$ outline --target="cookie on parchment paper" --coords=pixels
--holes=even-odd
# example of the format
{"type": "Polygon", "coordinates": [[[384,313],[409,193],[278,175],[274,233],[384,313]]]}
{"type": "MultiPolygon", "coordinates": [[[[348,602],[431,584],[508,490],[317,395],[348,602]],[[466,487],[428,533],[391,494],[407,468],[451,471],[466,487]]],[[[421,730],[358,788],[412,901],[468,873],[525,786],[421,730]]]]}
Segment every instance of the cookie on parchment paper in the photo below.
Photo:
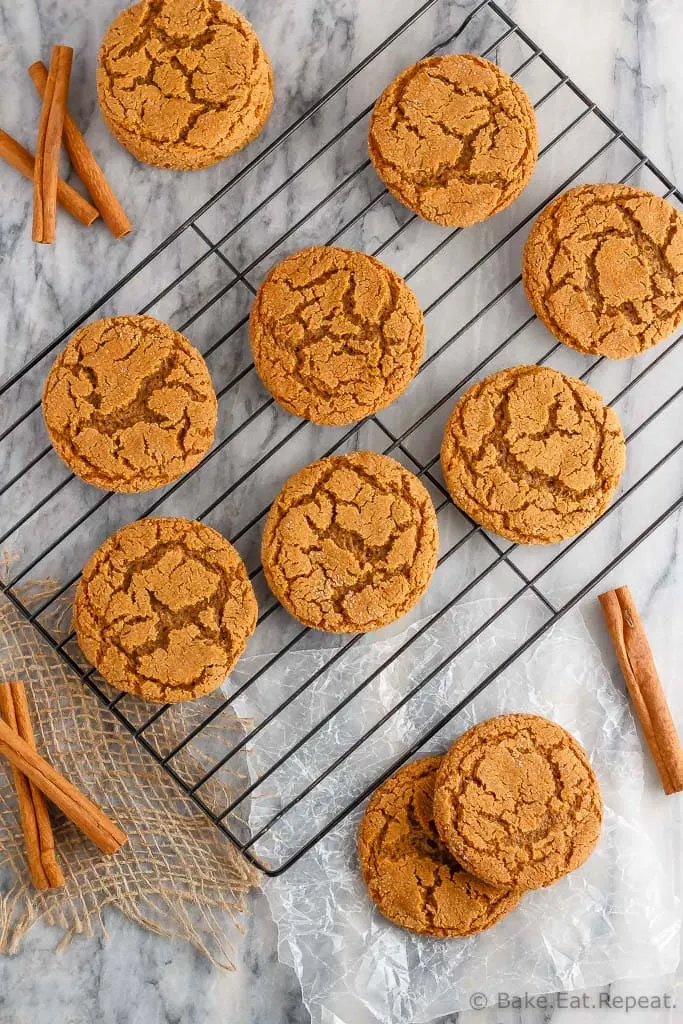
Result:
{"type": "Polygon", "coordinates": [[[358,846],[362,872],[370,896],[382,914],[395,924],[420,934],[443,938],[469,936],[492,926],[517,905],[522,891],[514,888],[495,888],[469,874],[455,860],[439,838],[433,819],[433,794],[438,769],[442,761],[441,757],[429,757],[411,763],[401,768],[378,788],[371,798],[359,828],[358,846]]]}
{"type": "Polygon", "coordinates": [[[563,727],[533,714],[507,714],[480,723],[459,737],[444,757],[438,771],[434,796],[434,818],[439,836],[462,867],[492,885],[532,889],[548,886],[586,861],[599,840],[602,822],[602,801],[598,783],[585,751],[563,727]]]}

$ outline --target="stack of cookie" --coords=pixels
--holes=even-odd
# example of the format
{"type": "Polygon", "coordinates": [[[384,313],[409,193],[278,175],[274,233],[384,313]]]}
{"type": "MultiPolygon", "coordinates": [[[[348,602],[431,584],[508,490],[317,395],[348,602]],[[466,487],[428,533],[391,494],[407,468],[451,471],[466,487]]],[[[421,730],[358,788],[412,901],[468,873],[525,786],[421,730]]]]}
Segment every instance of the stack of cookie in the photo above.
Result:
{"type": "Polygon", "coordinates": [[[358,847],[363,876],[371,897],[383,915],[395,924],[418,933],[441,938],[469,936],[492,926],[517,905],[525,891],[548,886],[583,864],[598,843],[602,821],[602,802],[598,784],[585,752],[571,735],[555,723],[531,714],[506,714],[481,723],[462,735],[444,757],[427,757],[402,767],[373,794],[360,826],[358,847]]]}

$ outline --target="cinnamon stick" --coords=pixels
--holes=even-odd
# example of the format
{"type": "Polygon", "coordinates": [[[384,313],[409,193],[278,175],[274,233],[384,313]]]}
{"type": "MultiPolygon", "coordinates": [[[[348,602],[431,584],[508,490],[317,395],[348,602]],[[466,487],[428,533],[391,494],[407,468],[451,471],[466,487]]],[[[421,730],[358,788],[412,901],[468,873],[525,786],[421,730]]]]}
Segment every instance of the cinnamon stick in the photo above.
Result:
{"type": "MultiPolygon", "coordinates": [[[[51,888],[59,888],[65,884],[64,877],[56,858],[53,832],[46,800],[34,783],[29,782],[39,836],[41,862],[51,888]]],[[[18,680],[8,683],[14,707],[17,734],[36,751],[36,744],[30,717],[27,697],[23,683],[18,680]]]]}
{"type": "MultiPolygon", "coordinates": [[[[30,782],[20,769],[12,766],[12,775],[18,802],[21,823],[25,841],[29,870],[35,888],[41,892],[51,887],[41,858],[40,836],[35,805],[30,782]]],[[[16,733],[17,725],[13,698],[9,684],[0,685],[0,711],[7,726],[16,733]]]]}
{"type": "MultiPolygon", "coordinates": [[[[90,226],[99,216],[98,210],[87,201],[82,195],[60,178],[57,185],[57,201],[68,213],[85,226],[90,226]]],[[[26,177],[33,181],[35,163],[33,155],[10,135],[0,128],[0,157],[26,177]]]]}
{"type": "Polygon", "coordinates": [[[649,643],[629,588],[625,586],[599,595],[602,610],[627,686],[632,702],[666,794],[671,794],[683,791],[683,749],[658,675],[649,643]]]}
{"type": "MultiPolygon", "coordinates": [[[[67,110],[64,117],[63,133],[64,143],[74,169],[86,188],[106,224],[115,238],[120,238],[132,231],[132,226],[89,147],[84,137],[67,110]]],[[[28,72],[40,96],[44,98],[49,72],[40,60],[29,66],[28,72]]]]}
{"type": "Polygon", "coordinates": [[[55,769],[24,740],[4,722],[0,720],[0,753],[29,778],[46,797],[58,807],[107,855],[114,854],[127,840],[126,834],[105,815],[103,811],[55,769]]]}
{"type": "Polygon", "coordinates": [[[33,241],[41,243],[53,243],[55,238],[58,171],[64,121],[73,53],[72,47],[54,45],[42,105],[34,170],[33,241]]]}

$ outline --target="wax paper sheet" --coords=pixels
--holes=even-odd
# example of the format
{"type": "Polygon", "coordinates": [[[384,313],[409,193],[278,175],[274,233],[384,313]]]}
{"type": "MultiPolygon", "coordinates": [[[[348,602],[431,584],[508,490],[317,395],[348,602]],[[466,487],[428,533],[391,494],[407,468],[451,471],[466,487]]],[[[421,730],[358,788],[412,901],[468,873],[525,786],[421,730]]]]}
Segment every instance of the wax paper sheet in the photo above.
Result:
{"type": "MultiPolygon", "coordinates": [[[[579,611],[566,616],[425,746],[420,753],[439,753],[472,723],[503,712],[528,711],[549,717],[570,730],[587,749],[600,783],[605,805],[604,828],[598,848],[585,865],[550,888],[526,894],[519,906],[491,930],[465,940],[432,940],[391,926],[375,909],[364,888],[356,855],[356,832],[364,803],[283,875],[265,882],[265,890],[280,933],[280,958],[296,970],[313,1023],[422,1022],[470,1006],[475,992],[494,1000],[496,992],[551,992],[601,985],[617,979],[664,974],[676,969],[680,940],[680,912],[674,803],[662,795],[642,748],[625,694],[613,681],[579,611]]],[[[362,779],[367,784],[410,744],[414,733],[460,699],[506,646],[505,623],[470,647],[466,665],[460,657],[420,693],[419,715],[409,704],[354,753],[352,767],[341,780],[333,773],[314,792],[330,815],[362,779]]],[[[378,674],[377,685],[347,717],[342,712],[271,779],[271,789],[250,807],[250,826],[257,830],[286,794],[299,790],[329,759],[329,750],[350,744],[353,720],[365,726],[393,706],[410,670],[394,663],[378,674]]],[[[339,700],[340,677],[324,673],[316,690],[282,727],[297,733],[319,720],[327,705],[339,700]]],[[[265,731],[249,755],[249,771],[254,777],[282,751],[283,733],[265,731]]],[[[356,649],[354,674],[361,674],[405,641],[404,633],[356,649]]],[[[491,613],[492,599],[458,605],[457,635],[491,613]]],[[[298,682],[329,658],[330,650],[298,651],[296,678],[298,682]]],[[[417,671],[435,653],[428,633],[410,646],[411,663],[417,671]]],[[[259,719],[271,703],[249,692],[239,703],[238,713],[259,719]]],[[[305,803],[294,808],[292,831],[303,830],[313,813],[305,803]]],[[[286,665],[271,685],[281,697],[290,684],[286,665]]],[[[525,629],[518,612],[517,622],[506,627],[512,642],[525,629]]],[[[289,839],[279,830],[273,851],[289,839]]],[[[448,645],[442,627],[438,649],[448,645]]]]}

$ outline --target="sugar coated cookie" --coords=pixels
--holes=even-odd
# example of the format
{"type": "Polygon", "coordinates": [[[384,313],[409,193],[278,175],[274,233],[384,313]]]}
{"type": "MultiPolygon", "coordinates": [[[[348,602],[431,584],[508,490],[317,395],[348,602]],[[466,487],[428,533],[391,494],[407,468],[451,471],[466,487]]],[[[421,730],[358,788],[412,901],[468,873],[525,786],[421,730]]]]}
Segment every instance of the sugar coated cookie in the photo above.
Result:
{"type": "Polygon", "coordinates": [[[438,769],[434,799],[434,819],[441,838],[458,862],[471,873],[492,885],[531,889],[547,886],[585,862],[599,840],[602,821],[602,801],[598,783],[584,750],[564,728],[537,715],[512,713],[484,721],[463,734],[452,746],[438,769]]]}
{"type": "Polygon", "coordinates": [[[478,56],[464,54],[429,57],[406,69],[384,91],[374,108],[369,131],[369,152],[377,173],[398,200],[423,218],[448,226],[466,226],[484,220],[508,206],[524,190],[534,170],[538,149],[537,131],[533,107],[523,89],[496,65],[478,56]]]}
{"type": "Polygon", "coordinates": [[[74,603],[74,627],[82,651],[110,685],[155,702],[176,702],[194,699],[217,688],[234,667],[256,625],[257,604],[245,566],[233,546],[217,532],[201,523],[178,518],[147,518],[128,524],[111,536],[91,557],[84,568],[74,603]]]}
{"type": "Polygon", "coordinates": [[[562,342],[586,354],[619,359],[640,354],[671,334],[683,322],[683,217],[668,201],[644,190],[620,184],[581,185],[560,195],[536,218],[523,252],[523,282],[530,304],[542,322],[562,342]]]}
{"type": "Polygon", "coordinates": [[[146,491],[170,482],[197,465],[212,444],[217,418],[217,401],[205,360],[184,336],[150,316],[132,315],[107,318],[85,325],[73,337],[52,366],[43,391],[42,407],[48,434],[57,453],[77,475],[89,483],[102,488],[122,492],[146,491]]]}
{"type": "Polygon", "coordinates": [[[392,458],[366,450],[315,461],[290,478],[273,504],[266,521],[262,545],[262,561],[264,573],[273,593],[289,612],[307,626],[334,633],[359,633],[377,629],[405,615],[425,592],[436,566],[438,542],[436,514],[429,494],[421,482],[392,458]]]}
{"type": "Polygon", "coordinates": [[[108,30],[100,47],[97,77],[98,98],[104,119],[115,138],[138,159],[149,164],[179,170],[204,168],[240,150],[262,131],[274,101],[271,65],[250,23],[233,8],[216,0],[143,0],[118,14],[108,30]]]}
{"type": "Polygon", "coordinates": [[[306,249],[285,258],[272,269],[258,291],[250,316],[250,334],[255,366],[264,384],[286,411],[320,424],[337,425],[352,423],[385,407],[404,391],[418,370],[424,347],[424,322],[417,300],[404,281],[392,269],[363,253],[327,246],[306,249]]]}
{"type": "Polygon", "coordinates": [[[616,489],[625,464],[625,440],[616,412],[604,405],[601,396],[585,383],[547,367],[531,365],[505,369],[474,385],[457,403],[445,428],[441,451],[441,463],[446,484],[454,502],[480,525],[521,545],[556,543],[582,532],[606,510],[616,489]]]}
{"type": "Polygon", "coordinates": [[[514,888],[495,888],[469,874],[455,860],[439,838],[433,819],[433,795],[437,771],[443,759],[431,756],[406,765],[384,782],[371,798],[359,829],[358,846],[363,876],[371,897],[383,915],[395,924],[421,934],[439,937],[462,937],[474,934],[492,926],[519,903],[521,891],[514,888]]]}

